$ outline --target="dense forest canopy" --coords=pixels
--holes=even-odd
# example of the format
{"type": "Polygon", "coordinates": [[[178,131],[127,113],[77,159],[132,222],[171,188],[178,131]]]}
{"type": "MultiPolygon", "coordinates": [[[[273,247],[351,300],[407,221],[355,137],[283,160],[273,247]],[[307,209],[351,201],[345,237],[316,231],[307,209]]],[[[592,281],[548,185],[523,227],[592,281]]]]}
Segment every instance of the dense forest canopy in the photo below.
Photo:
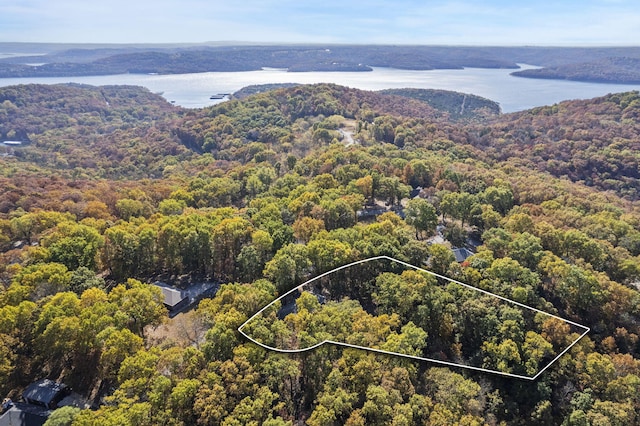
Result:
{"type": "MultiPolygon", "coordinates": [[[[15,399],[29,383],[45,377],[65,382],[94,404],[94,409],[58,409],[50,418],[50,424],[109,424],[117,425],[362,424],[501,424],[628,425],[640,421],[640,314],[639,93],[628,92],[585,101],[572,101],[513,114],[486,114],[462,121],[422,97],[370,92],[323,84],[281,88],[194,111],[176,107],[142,88],[26,85],[0,88],[0,136],[23,144],[0,148],[0,392],[15,399]],[[277,354],[249,342],[237,328],[274,299],[311,278],[342,265],[375,256],[389,256],[589,327],[592,331],[532,382],[329,345],[299,354],[277,354]],[[183,287],[196,282],[217,283],[217,293],[186,312],[169,319],[157,280],[183,287]],[[470,248],[472,256],[457,261],[453,248],[470,248]]],[[[303,291],[290,315],[261,323],[253,330],[269,342],[287,341],[289,330],[325,330],[355,341],[450,359],[463,354],[488,369],[529,373],[576,338],[577,331],[560,322],[531,316],[448,287],[437,288],[424,276],[398,271],[370,280],[332,281],[340,300],[324,300],[303,291]]],[[[316,334],[298,338],[326,338],[316,334]]]]}
{"type": "Polygon", "coordinates": [[[283,294],[238,328],[249,339],[265,348],[279,352],[302,352],[328,343],[441,364],[525,379],[535,380],[564,352],[590,331],[588,328],[545,312],[526,303],[545,308],[545,304],[531,299],[512,300],[385,255],[356,261],[325,272],[283,294]],[[378,329],[374,335],[363,324],[353,323],[347,315],[339,324],[329,319],[338,315],[347,304],[351,309],[359,307],[362,316],[368,323],[377,321],[388,326],[378,329]],[[513,359],[509,362],[491,362],[490,355],[494,349],[508,347],[522,355],[522,359],[513,359]],[[552,340],[545,330],[552,325],[567,331],[569,337],[561,344],[552,340]],[[474,323],[467,320],[469,306],[478,301],[491,308],[474,316],[474,323]],[[490,324],[491,333],[482,339],[474,338],[479,323],[490,324]],[[518,339],[513,339],[514,334],[501,332],[508,322],[518,320],[518,339]],[[279,333],[265,333],[266,329],[279,330],[279,333]]]}

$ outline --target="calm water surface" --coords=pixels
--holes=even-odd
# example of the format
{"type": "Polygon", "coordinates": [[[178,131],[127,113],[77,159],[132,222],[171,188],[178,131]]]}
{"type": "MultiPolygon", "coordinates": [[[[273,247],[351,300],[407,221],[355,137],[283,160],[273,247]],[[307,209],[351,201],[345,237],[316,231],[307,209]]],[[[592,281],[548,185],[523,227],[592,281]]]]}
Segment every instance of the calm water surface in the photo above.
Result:
{"type": "Polygon", "coordinates": [[[219,72],[167,75],[150,75],[132,74],[101,76],[46,78],[22,78],[0,79],[0,86],[33,83],[53,84],[71,82],[95,85],[108,85],[123,84],[145,86],[153,92],[161,92],[167,100],[188,108],[197,108],[212,105],[221,101],[210,100],[209,96],[219,93],[232,93],[248,85],[274,83],[334,83],[350,87],[368,90],[378,90],[390,88],[422,88],[443,89],[475,94],[499,102],[503,112],[511,112],[554,103],[569,99],[585,99],[613,93],[640,89],[640,85],[623,85],[520,78],[508,75],[515,70],[469,68],[461,70],[436,70],[422,71],[376,68],[371,72],[320,72],[290,73],[280,69],[267,69],[245,72],[219,72]]]}

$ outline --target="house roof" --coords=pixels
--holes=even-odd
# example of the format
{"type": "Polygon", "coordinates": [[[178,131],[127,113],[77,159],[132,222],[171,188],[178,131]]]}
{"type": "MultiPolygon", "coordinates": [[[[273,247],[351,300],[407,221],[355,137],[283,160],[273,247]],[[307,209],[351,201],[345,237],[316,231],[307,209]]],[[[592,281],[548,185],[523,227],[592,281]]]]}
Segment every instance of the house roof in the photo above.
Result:
{"type": "Polygon", "coordinates": [[[13,406],[8,410],[4,414],[0,415],[0,426],[42,426],[46,421],[51,412],[51,411],[43,407],[17,402],[15,402],[13,406]]]}
{"type": "Polygon", "coordinates": [[[161,287],[164,297],[164,302],[167,306],[171,307],[175,306],[187,297],[179,290],[167,287],[161,287]]]}
{"type": "Polygon", "coordinates": [[[42,379],[33,383],[26,388],[22,395],[25,400],[35,401],[47,405],[54,401],[59,394],[67,389],[67,385],[47,379],[42,379]]]}
{"type": "Polygon", "coordinates": [[[164,304],[171,308],[176,306],[185,299],[189,299],[191,303],[206,295],[212,296],[217,289],[218,283],[211,282],[194,284],[185,289],[178,289],[165,283],[160,281],[152,283],[161,289],[164,297],[164,304]]]}
{"type": "Polygon", "coordinates": [[[466,260],[466,259],[471,256],[475,254],[474,253],[466,248],[455,248],[457,249],[453,249],[453,253],[457,262],[462,262],[466,260]]]}
{"type": "Polygon", "coordinates": [[[161,289],[164,297],[164,304],[170,308],[174,307],[188,296],[182,291],[157,280],[154,284],[161,289]]]}

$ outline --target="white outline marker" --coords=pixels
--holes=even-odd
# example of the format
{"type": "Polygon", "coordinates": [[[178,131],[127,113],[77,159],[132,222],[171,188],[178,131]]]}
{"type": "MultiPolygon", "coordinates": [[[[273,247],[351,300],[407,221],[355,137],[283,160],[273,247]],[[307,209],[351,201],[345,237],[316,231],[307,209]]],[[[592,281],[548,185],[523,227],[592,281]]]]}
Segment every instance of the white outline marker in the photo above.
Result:
{"type": "Polygon", "coordinates": [[[266,349],[282,353],[298,353],[314,349],[326,343],[390,355],[431,362],[454,367],[458,367],[522,379],[534,381],[545,371],[589,332],[591,328],[509,299],[490,292],[416,266],[388,256],[383,255],[353,262],[339,267],[319,275],[290,290],[274,300],[253,315],[238,328],[239,332],[252,342],[266,349]],[[272,347],[257,341],[242,330],[248,323],[278,301],[308,284],[323,277],[346,268],[371,261],[385,259],[448,281],[496,298],[532,311],[546,315],[585,330],[578,338],[569,345],[537,373],[533,376],[527,376],[503,372],[489,369],[422,357],[415,356],[373,348],[329,340],[325,340],[312,346],[300,349],[281,349],[272,347]]]}

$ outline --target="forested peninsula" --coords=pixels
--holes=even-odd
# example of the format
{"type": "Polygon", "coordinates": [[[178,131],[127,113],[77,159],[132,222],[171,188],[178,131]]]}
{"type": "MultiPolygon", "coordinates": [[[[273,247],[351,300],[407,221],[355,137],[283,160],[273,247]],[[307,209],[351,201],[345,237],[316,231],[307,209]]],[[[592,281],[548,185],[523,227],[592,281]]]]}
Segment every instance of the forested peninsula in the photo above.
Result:
{"type": "MultiPolygon", "coordinates": [[[[48,424],[179,425],[307,425],[592,424],[630,425],[640,421],[640,93],[626,92],[583,101],[570,101],[511,114],[500,114],[487,99],[408,90],[378,93],[325,84],[273,88],[203,109],[183,109],[138,86],[29,85],[0,88],[0,181],[0,395],[17,401],[30,384],[45,378],[68,385],[87,402],[87,408],[64,407],[51,411],[48,424]],[[346,264],[377,256],[397,259],[590,328],[589,332],[533,382],[329,344],[298,354],[275,353],[248,341],[237,328],[281,295],[312,278],[346,264]],[[159,283],[180,292],[195,285],[209,285],[214,291],[175,313],[159,283]]],[[[579,336],[573,327],[543,315],[528,315],[415,271],[390,270],[381,273],[364,265],[361,269],[303,292],[283,311],[273,311],[250,330],[264,342],[315,344],[322,340],[348,339],[355,344],[454,362],[467,359],[488,370],[530,376],[579,336]],[[333,294],[322,285],[342,286],[333,294]]]]}
{"type": "Polygon", "coordinates": [[[326,71],[371,71],[373,66],[412,70],[459,69],[466,67],[519,69],[522,64],[537,66],[544,69],[518,71],[513,75],[536,78],[567,79],[581,81],[636,84],[640,79],[637,63],[640,59],[640,47],[502,47],[391,45],[208,45],[73,45],[0,43],[1,48],[44,54],[15,56],[0,59],[0,78],[37,77],[62,77],[132,73],[147,74],[167,74],[259,70],[265,67],[286,69],[291,72],[326,71]]]}
{"type": "Polygon", "coordinates": [[[584,62],[565,64],[554,67],[516,71],[511,75],[522,77],[550,79],[561,79],[602,83],[635,84],[640,84],[640,58],[636,57],[612,57],[590,62],[584,62]]]}

